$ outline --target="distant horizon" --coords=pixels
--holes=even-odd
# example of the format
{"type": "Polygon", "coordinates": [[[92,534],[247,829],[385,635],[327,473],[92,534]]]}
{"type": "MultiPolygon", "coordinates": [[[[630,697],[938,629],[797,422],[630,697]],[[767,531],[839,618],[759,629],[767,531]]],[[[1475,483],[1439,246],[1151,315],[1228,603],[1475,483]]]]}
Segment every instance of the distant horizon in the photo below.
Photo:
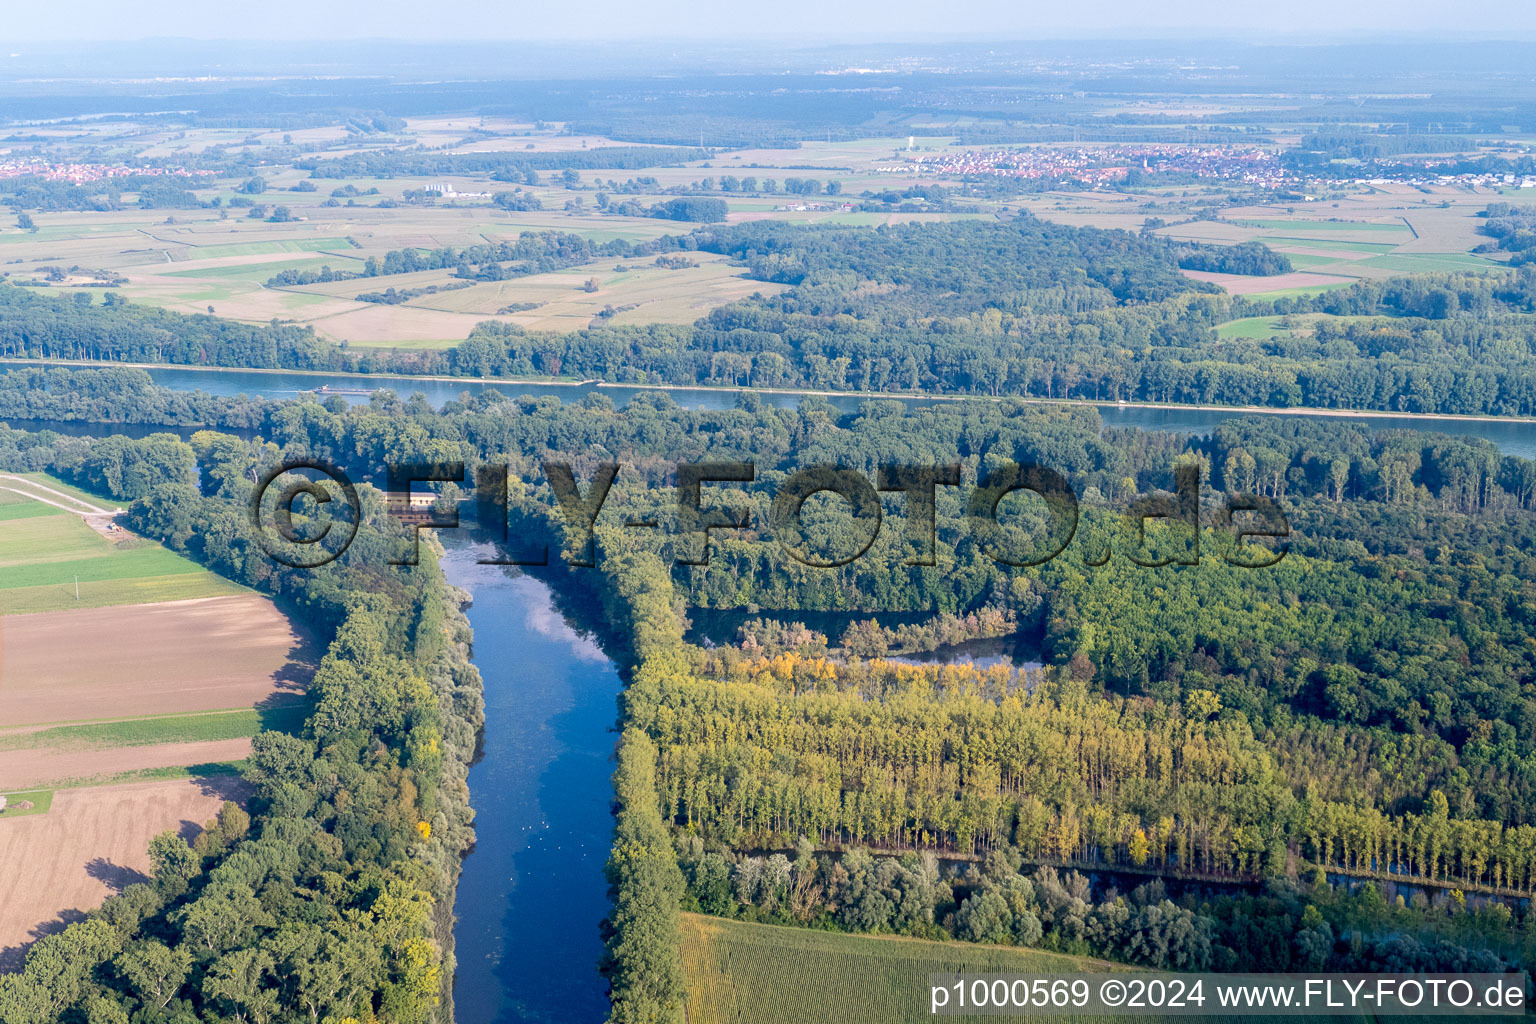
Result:
{"type": "Polygon", "coordinates": [[[1010,47],[1041,43],[1061,44],[1152,43],[1240,43],[1253,46],[1396,44],[1437,42],[1478,43],[1536,42],[1536,17],[1528,28],[1503,28],[1339,29],[1329,32],[1312,27],[1287,30],[1222,28],[1200,25],[1157,28],[1148,26],[1092,33],[1085,29],[1040,29],[1031,34],[998,34],[979,30],[963,32],[921,31],[826,34],[812,38],[797,32],[727,31],[681,35],[665,32],[628,31],[611,35],[595,32],[583,34],[443,36],[355,35],[340,37],[302,35],[294,38],[153,33],[137,36],[93,37],[15,37],[7,34],[9,27],[0,27],[0,47],[17,45],[47,47],[177,44],[223,45],[253,47],[319,44],[364,45],[375,43],[415,47],[452,46],[623,44],[670,44],[682,47],[722,43],[756,45],[766,42],[807,50],[913,43],[936,45],[963,44],[1010,47]]]}
{"type": "Polygon", "coordinates": [[[68,8],[68,31],[61,32],[61,12],[29,5],[10,11],[0,34],[0,44],[136,43],[168,39],[222,42],[254,40],[293,41],[377,40],[383,42],[675,42],[801,40],[808,46],[878,41],[995,41],[1240,39],[1245,41],[1403,37],[1507,40],[1513,35],[1536,34],[1536,6],[1521,0],[1487,0],[1465,9],[1434,0],[1296,0],[1283,7],[1234,4],[1227,0],[1169,0],[1153,8],[1133,0],[1104,0],[1084,8],[1029,0],[953,0],[943,7],[906,0],[847,0],[835,5],[789,0],[772,5],[723,6],[687,0],[661,0],[648,6],[609,0],[589,0],[579,8],[508,4],[501,0],[463,0],[429,11],[413,0],[273,0],[235,10],[187,0],[157,0],[149,4],[124,4],[119,0],[78,0],[68,8]]]}

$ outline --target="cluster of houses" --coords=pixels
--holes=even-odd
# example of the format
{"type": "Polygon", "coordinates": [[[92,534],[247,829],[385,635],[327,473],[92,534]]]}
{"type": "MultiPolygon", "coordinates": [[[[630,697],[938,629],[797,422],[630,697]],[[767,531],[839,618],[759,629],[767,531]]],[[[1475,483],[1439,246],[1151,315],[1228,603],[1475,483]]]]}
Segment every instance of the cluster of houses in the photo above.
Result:
{"type": "Polygon", "coordinates": [[[847,202],[794,201],[773,207],[777,211],[812,211],[835,212],[850,212],[855,209],[854,204],[847,202]]]}
{"type": "Polygon", "coordinates": [[[1096,146],[1050,146],[981,150],[960,150],[919,156],[879,170],[893,173],[941,176],[992,176],[1075,181],[1092,185],[1110,184],[1125,179],[1134,166],[1151,173],[1186,173],[1202,178],[1240,181],[1266,187],[1277,187],[1285,177],[1275,152],[1255,146],[1209,146],[1166,144],[1127,144],[1096,146]]]}
{"type": "Polygon", "coordinates": [[[451,182],[435,182],[424,185],[424,191],[439,193],[444,199],[491,199],[491,192],[459,192],[451,182]]]}
{"type": "Polygon", "coordinates": [[[1421,186],[1440,186],[1459,187],[1468,189],[1481,188],[1493,190],[1513,188],[1536,188],[1536,176],[1528,175],[1489,173],[1432,174],[1425,169],[1425,173],[1405,176],[1361,178],[1354,181],[1358,184],[1383,185],[1388,183],[1421,186]]]}
{"type": "Polygon", "coordinates": [[[33,176],[54,181],[67,181],[78,184],[132,176],[162,176],[191,177],[212,174],[212,171],[193,171],[178,167],[136,167],[132,166],[88,163],[56,163],[40,159],[0,158],[0,178],[28,177],[33,176]]]}

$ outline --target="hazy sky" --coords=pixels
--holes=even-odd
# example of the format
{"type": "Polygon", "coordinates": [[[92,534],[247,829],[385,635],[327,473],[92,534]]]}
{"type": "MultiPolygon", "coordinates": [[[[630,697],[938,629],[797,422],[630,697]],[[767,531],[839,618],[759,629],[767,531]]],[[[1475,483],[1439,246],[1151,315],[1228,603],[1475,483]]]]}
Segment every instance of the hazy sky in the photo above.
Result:
{"type": "Polygon", "coordinates": [[[628,36],[687,37],[766,35],[815,42],[936,35],[1024,39],[1040,35],[1086,38],[1143,34],[1224,34],[1295,33],[1313,37],[1336,34],[1454,32],[1496,37],[1536,31],[1536,3],[1531,0],[1220,0],[1094,0],[1078,3],[1031,0],[772,0],[580,0],[558,3],[517,0],[254,0],[69,0],[63,3],[9,2],[0,23],[0,42],[138,39],[156,37],[265,40],[391,38],[425,40],[561,39],[628,36]]]}

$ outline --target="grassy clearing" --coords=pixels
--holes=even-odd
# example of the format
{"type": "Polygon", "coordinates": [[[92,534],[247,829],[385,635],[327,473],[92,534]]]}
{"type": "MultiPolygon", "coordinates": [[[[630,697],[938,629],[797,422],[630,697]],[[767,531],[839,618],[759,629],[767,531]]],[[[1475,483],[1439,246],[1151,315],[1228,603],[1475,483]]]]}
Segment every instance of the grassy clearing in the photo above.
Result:
{"type": "Polygon", "coordinates": [[[38,472],[18,474],[26,479],[43,485],[94,505],[110,509],[123,507],[124,503],[109,496],[90,492],[46,473],[38,472]]]}
{"type": "Polygon", "coordinates": [[[0,609],[6,612],[52,610],[54,604],[64,608],[85,606],[89,594],[92,606],[121,602],[124,597],[136,602],[145,590],[134,586],[119,589],[112,584],[188,576],[204,580],[190,595],[185,587],[172,588],[190,597],[243,592],[243,588],[219,579],[192,561],[152,541],[125,535],[125,539],[114,543],[95,531],[77,516],[11,492],[0,492],[21,501],[7,500],[0,515],[0,592],[29,591],[24,597],[41,599],[36,601],[0,599],[0,609]],[[78,601],[74,596],[77,582],[80,590],[78,601]]]}
{"type": "Polygon", "coordinates": [[[422,351],[438,351],[459,345],[465,339],[459,338],[440,338],[436,339],[419,339],[399,340],[377,339],[349,340],[349,346],[354,348],[422,351]]]}
{"type": "MultiPolygon", "coordinates": [[[[0,508],[10,505],[25,505],[32,501],[27,495],[10,490],[0,489],[0,508]]],[[[0,485],[7,486],[20,486],[11,481],[0,481],[0,485]]]]}
{"type": "MultiPolygon", "coordinates": [[[[681,921],[686,1020],[693,1024],[924,1024],[934,1019],[930,1013],[929,976],[936,973],[1067,975],[1138,970],[1127,965],[1025,949],[856,935],[739,922],[685,913],[681,921]]],[[[1031,1015],[1030,1019],[1087,1023],[1168,1019],[1154,1016],[1031,1015]]],[[[959,1015],[941,1019],[980,1024],[1002,1017],[959,1015]]],[[[1252,1018],[1214,1015],[1202,1019],[1221,1024],[1252,1018]]]]}
{"type": "Polygon", "coordinates": [[[1229,321],[1217,326],[1218,337],[1227,338],[1246,338],[1261,339],[1283,334],[1304,335],[1312,334],[1318,321],[1327,320],[1342,324],[1347,323],[1386,320],[1392,318],[1386,315],[1339,315],[1320,313],[1293,314],[1291,318],[1297,327],[1289,330],[1282,326],[1282,316],[1266,316],[1246,318],[1229,321]]]}
{"type": "Polygon", "coordinates": [[[54,750],[104,749],[185,742],[198,742],[249,738],[261,731],[279,731],[298,734],[310,710],[307,702],[295,702],[265,709],[245,708],[222,712],[162,716],[110,722],[60,726],[41,730],[0,733],[0,751],[44,747],[54,750]]]}
{"type": "MultiPolygon", "coordinates": [[[[722,260],[705,258],[696,266],[674,270],[657,267],[650,259],[618,260],[421,296],[396,309],[487,317],[515,304],[536,304],[534,308],[511,314],[512,321],[530,329],[571,330],[585,328],[612,306],[611,324],[692,323],[714,308],[757,292],[772,293],[783,289],[781,285],[747,279],[741,269],[722,260]],[[591,278],[599,283],[596,292],[587,292],[582,285],[591,278]]],[[[406,342],[389,343],[402,348],[406,342]]]]}
{"type": "Polygon", "coordinates": [[[71,779],[57,785],[55,789],[78,789],[134,783],[191,778],[238,776],[247,762],[243,760],[204,762],[191,765],[148,768],[71,779]]]}
{"type": "Polygon", "coordinates": [[[150,541],[141,541],[135,547],[110,549],[81,558],[57,559],[49,561],[19,561],[9,559],[11,526],[51,521],[59,516],[42,519],[24,520],[11,524],[0,532],[0,590],[27,588],[75,583],[76,578],[82,584],[139,578],[197,574],[207,572],[195,563],[150,541]]]}
{"type": "Polygon", "coordinates": [[[1259,339],[1292,332],[1280,326],[1280,318],[1265,316],[1238,319],[1218,325],[1217,330],[1218,336],[1222,338],[1238,338],[1259,339]]]}
{"type": "Polygon", "coordinates": [[[7,803],[6,809],[0,813],[0,821],[26,816],[46,813],[50,809],[54,794],[54,789],[44,789],[4,793],[7,803]],[[21,801],[29,801],[34,805],[30,808],[24,809],[14,806],[21,801]]]}
{"type": "MultiPolygon", "coordinates": [[[[96,532],[79,517],[11,492],[0,491],[7,499],[0,507],[0,614],[14,614],[243,594],[247,589],[217,575],[154,542],[137,537],[114,543],[96,532]]],[[[95,502],[101,500],[45,477],[46,484],[95,502]]]]}
{"type": "Polygon", "coordinates": [[[105,232],[122,233],[127,240],[135,237],[128,231],[129,226],[121,223],[97,226],[87,226],[75,224],[49,224],[45,222],[39,225],[36,231],[10,231],[0,232],[0,244],[11,245],[24,245],[30,243],[42,243],[71,240],[83,234],[105,232]]]}
{"type": "Polygon", "coordinates": [[[1356,261],[1346,259],[1342,260],[1330,255],[1321,255],[1293,253],[1285,253],[1285,255],[1295,269],[1312,269],[1325,266],[1329,268],[1329,272],[1347,273],[1350,267],[1354,265],[1356,261]]]}
{"type": "Polygon", "coordinates": [[[1448,253],[1422,254],[1400,252],[1389,255],[1371,257],[1356,264],[1363,267],[1402,273],[1420,273],[1465,271],[1488,272],[1506,269],[1505,264],[1468,255],[1448,253]]]}
{"type": "MultiPolygon", "coordinates": [[[[33,502],[35,506],[54,514],[44,514],[13,520],[0,530],[0,566],[10,571],[25,566],[92,559],[109,555],[112,550],[110,543],[84,523],[79,517],[40,502],[33,502]]],[[[11,586],[27,586],[46,581],[14,582],[22,575],[14,571],[0,572],[0,588],[11,586]]]]}
{"type": "Polygon", "coordinates": [[[181,271],[170,271],[158,276],[175,278],[244,280],[261,284],[282,271],[291,270],[316,270],[328,265],[337,270],[354,268],[357,263],[346,257],[332,256],[291,261],[207,267],[181,271]]]}

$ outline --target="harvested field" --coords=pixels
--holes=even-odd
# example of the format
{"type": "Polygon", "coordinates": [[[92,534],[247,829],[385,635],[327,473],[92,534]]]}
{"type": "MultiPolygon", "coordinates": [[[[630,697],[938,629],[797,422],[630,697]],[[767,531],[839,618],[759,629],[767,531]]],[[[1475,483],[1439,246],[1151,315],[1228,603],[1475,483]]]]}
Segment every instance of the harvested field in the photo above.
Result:
{"type": "Polygon", "coordinates": [[[1358,251],[1310,247],[1293,244],[1277,244],[1269,241],[1268,244],[1277,251],[1290,255],[1294,264],[1296,256],[1309,256],[1331,261],[1347,261],[1368,259],[1376,249],[1358,251]]]}
{"type": "Polygon", "coordinates": [[[140,605],[9,616],[3,620],[3,652],[0,656],[0,726],[210,710],[257,704],[277,692],[301,693],[308,681],[310,651],[306,640],[268,599],[254,594],[140,605]]]}
{"type": "Polygon", "coordinates": [[[750,279],[725,260],[694,256],[697,266],[673,270],[657,267],[652,259],[618,260],[423,296],[411,301],[410,307],[454,313],[470,312],[482,319],[515,303],[538,303],[537,308],[510,315],[511,321],[532,329],[574,330],[587,327],[607,306],[620,310],[611,318],[613,323],[691,323],[716,307],[758,292],[775,293],[784,286],[750,279]],[[597,291],[587,293],[582,286],[589,278],[598,282],[597,291]]]}
{"type": "Polygon", "coordinates": [[[224,799],[244,799],[244,783],[237,778],[230,776],[149,782],[56,792],[50,812],[0,821],[0,877],[6,878],[6,898],[0,905],[0,970],[19,968],[26,946],[45,935],[58,931],[130,883],[147,880],[150,864],[147,849],[149,840],[160,832],[173,829],[190,838],[215,815],[224,799]]]}
{"type": "Polygon", "coordinates": [[[84,751],[41,748],[0,751],[0,789],[17,789],[74,784],[78,785],[126,772],[240,760],[250,755],[251,739],[245,738],[84,751]]]}

